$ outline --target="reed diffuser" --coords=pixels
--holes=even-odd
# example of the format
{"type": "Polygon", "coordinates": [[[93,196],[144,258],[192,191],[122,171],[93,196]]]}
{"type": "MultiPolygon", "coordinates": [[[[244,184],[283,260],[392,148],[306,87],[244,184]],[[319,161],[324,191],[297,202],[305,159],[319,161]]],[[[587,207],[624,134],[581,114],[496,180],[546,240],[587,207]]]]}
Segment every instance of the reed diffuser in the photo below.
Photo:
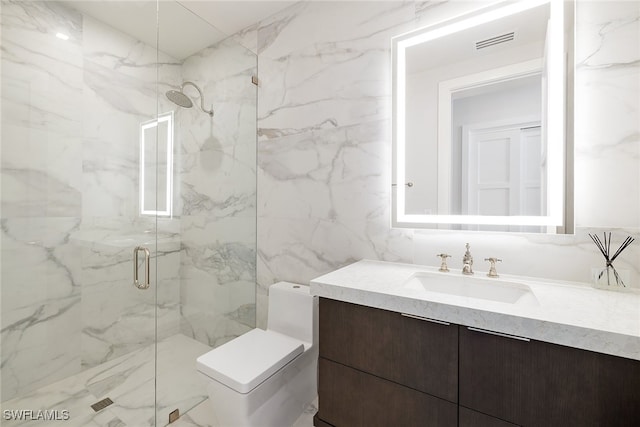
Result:
{"type": "Polygon", "coordinates": [[[603,277],[606,277],[606,285],[611,287],[613,279],[615,279],[615,285],[625,287],[627,287],[613,265],[613,261],[621,254],[623,250],[627,248],[635,239],[630,236],[628,236],[612,256],[611,253],[611,232],[608,233],[604,232],[602,241],[596,234],[589,234],[590,237],[605,258],[605,268],[598,273],[597,278],[597,283],[601,283],[603,277]]]}

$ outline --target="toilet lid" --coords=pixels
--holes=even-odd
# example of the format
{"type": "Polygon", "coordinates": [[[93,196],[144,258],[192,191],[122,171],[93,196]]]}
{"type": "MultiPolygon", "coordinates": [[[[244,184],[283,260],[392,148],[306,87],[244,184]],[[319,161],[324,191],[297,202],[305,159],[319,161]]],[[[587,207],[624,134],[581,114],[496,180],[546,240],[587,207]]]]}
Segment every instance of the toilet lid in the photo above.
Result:
{"type": "Polygon", "coordinates": [[[296,357],[303,353],[304,347],[302,342],[276,332],[259,329],[254,329],[197,358],[197,369],[208,376],[243,394],[248,393],[296,357]]]}

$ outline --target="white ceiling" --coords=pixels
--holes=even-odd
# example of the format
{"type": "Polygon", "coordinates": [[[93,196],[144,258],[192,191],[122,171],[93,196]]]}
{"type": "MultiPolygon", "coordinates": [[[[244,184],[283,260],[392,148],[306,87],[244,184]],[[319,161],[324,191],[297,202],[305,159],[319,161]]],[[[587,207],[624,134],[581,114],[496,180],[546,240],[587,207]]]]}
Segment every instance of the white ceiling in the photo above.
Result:
{"type": "Polygon", "coordinates": [[[242,0],[213,1],[207,0],[179,0],[178,2],[188,9],[226,34],[231,35],[260,21],[297,2],[298,1],[242,0]]]}
{"type": "Polygon", "coordinates": [[[447,35],[432,42],[421,43],[408,49],[407,54],[407,71],[411,73],[425,70],[436,67],[440,67],[444,64],[453,64],[485,55],[492,55],[504,49],[515,49],[519,47],[528,49],[535,44],[539,45],[539,56],[542,56],[549,16],[549,4],[543,5],[506,17],[447,35]],[[498,36],[511,31],[515,32],[515,39],[510,42],[494,46],[478,51],[475,47],[475,42],[498,36]]]}
{"type": "Polygon", "coordinates": [[[217,0],[186,0],[182,1],[160,0],[158,9],[155,0],[124,0],[78,1],[69,0],[64,2],[83,13],[103,22],[151,46],[155,46],[158,39],[160,50],[179,60],[183,59],[295,3],[294,1],[253,0],[249,1],[237,0],[233,1],[217,0]],[[159,32],[156,28],[156,14],[158,14],[159,32]]]}

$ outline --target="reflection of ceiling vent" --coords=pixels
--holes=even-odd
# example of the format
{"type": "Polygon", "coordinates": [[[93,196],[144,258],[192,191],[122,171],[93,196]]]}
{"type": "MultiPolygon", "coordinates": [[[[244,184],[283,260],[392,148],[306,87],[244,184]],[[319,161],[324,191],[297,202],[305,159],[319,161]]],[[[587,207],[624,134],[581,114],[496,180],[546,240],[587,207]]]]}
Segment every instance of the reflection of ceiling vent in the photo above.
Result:
{"type": "Polygon", "coordinates": [[[497,36],[480,41],[478,41],[475,43],[477,51],[478,50],[492,46],[502,43],[508,42],[514,40],[515,32],[510,32],[497,36]]]}

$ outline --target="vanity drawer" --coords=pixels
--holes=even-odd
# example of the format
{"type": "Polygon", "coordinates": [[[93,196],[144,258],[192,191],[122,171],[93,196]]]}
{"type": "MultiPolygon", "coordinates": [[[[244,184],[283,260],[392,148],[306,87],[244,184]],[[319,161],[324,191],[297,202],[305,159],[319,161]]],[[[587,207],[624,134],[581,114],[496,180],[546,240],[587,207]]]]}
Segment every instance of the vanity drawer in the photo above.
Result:
{"type": "Polygon", "coordinates": [[[526,341],[479,332],[460,326],[460,405],[524,426],[564,427],[569,426],[589,427],[608,426],[640,426],[640,362],[633,360],[533,340],[526,341]]]}
{"type": "Polygon", "coordinates": [[[435,397],[331,361],[321,357],[319,361],[319,420],[336,427],[387,427],[391,426],[416,427],[432,426],[443,427],[457,427],[457,405],[435,397]]]}
{"type": "Polygon", "coordinates": [[[458,362],[458,325],[441,324],[404,316],[398,313],[322,298],[320,302],[320,355],[325,358],[453,402],[457,402],[458,362]]]}

